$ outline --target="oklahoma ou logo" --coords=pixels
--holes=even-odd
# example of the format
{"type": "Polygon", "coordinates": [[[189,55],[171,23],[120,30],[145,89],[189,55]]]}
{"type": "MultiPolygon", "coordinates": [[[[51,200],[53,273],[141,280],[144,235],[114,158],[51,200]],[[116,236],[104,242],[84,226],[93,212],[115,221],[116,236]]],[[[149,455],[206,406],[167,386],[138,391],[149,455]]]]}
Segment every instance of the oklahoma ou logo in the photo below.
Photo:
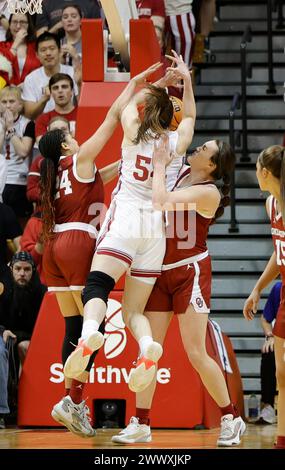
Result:
{"type": "Polygon", "coordinates": [[[105,333],[104,352],[107,359],[111,359],[121,354],[125,348],[127,341],[127,335],[125,329],[125,325],[122,318],[121,305],[118,301],[113,299],[109,299],[105,322],[105,333]]]}

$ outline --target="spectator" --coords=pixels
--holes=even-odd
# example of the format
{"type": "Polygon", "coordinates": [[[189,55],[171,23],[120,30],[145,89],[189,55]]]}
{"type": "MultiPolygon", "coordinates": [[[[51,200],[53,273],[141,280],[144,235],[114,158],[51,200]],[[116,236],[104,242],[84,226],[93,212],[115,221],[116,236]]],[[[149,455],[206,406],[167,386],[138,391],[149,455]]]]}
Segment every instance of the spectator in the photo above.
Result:
{"type": "Polygon", "coordinates": [[[209,39],[210,34],[213,29],[213,25],[215,17],[216,9],[216,0],[193,0],[192,4],[193,8],[193,13],[196,19],[197,26],[196,29],[197,33],[195,41],[194,61],[198,63],[204,62],[205,58],[205,54],[210,54],[209,39]]]}
{"type": "Polygon", "coordinates": [[[12,64],[10,60],[9,61],[10,55],[9,51],[6,50],[6,48],[1,48],[0,51],[0,89],[4,88],[5,86],[10,84],[10,80],[12,76],[13,71],[12,68],[12,64]]]}
{"type": "Polygon", "coordinates": [[[78,60],[81,64],[82,52],[82,44],[81,25],[82,13],[80,7],[77,5],[68,5],[63,8],[62,13],[62,24],[65,35],[62,39],[61,43],[62,63],[69,65],[73,65],[75,60],[76,65],[78,65],[78,60]]]}
{"type": "Polygon", "coordinates": [[[0,102],[1,108],[5,111],[2,113],[4,125],[5,135],[0,142],[0,152],[4,154],[8,164],[7,179],[3,194],[3,201],[12,208],[23,225],[32,212],[32,207],[26,197],[26,188],[29,165],[29,158],[33,146],[34,138],[34,123],[30,121],[21,114],[23,107],[20,88],[14,86],[9,86],[0,90],[0,102]]]}
{"type": "Polygon", "coordinates": [[[213,29],[213,25],[216,12],[216,0],[202,0],[201,5],[199,11],[199,16],[200,32],[204,37],[208,37],[211,32],[213,29]]]}
{"type": "Polygon", "coordinates": [[[26,225],[22,236],[20,242],[21,250],[24,251],[29,252],[33,258],[42,284],[45,284],[45,279],[44,272],[42,266],[42,257],[44,248],[42,238],[42,216],[40,211],[37,211],[31,216],[26,225]]]}
{"type": "MultiPolygon", "coordinates": [[[[0,152],[0,202],[3,202],[2,195],[6,183],[7,173],[7,162],[4,155],[0,152]]],[[[5,136],[5,123],[2,119],[2,113],[3,109],[1,107],[0,110],[0,143],[4,142],[5,136]]]]}
{"type": "Polygon", "coordinates": [[[57,73],[50,78],[49,83],[49,88],[50,94],[55,103],[55,109],[41,115],[37,118],[35,132],[37,145],[42,135],[47,132],[49,123],[52,117],[62,116],[70,122],[70,130],[73,135],[75,134],[75,128],[77,113],[77,107],[73,103],[73,81],[69,75],[62,73],[57,73]]]}
{"type": "Polygon", "coordinates": [[[6,41],[0,43],[0,49],[5,49],[9,55],[8,57],[11,62],[13,71],[10,83],[16,85],[22,84],[26,76],[31,72],[41,66],[41,64],[36,54],[35,45],[35,40],[34,27],[30,15],[28,14],[17,13],[10,15],[9,22],[9,27],[6,34],[6,41]]]}
{"type": "Polygon", "coordinates": [[[67,6],[68,2],[71,5],[75,4],[79,5],[82,12],[83,18],[100,18],[100,9],[97,1],[95,0],[43,0],[42,4],[43,14],[37,14],[36,22],[37,36],[48,30],[49,32],[57,34],[61,30],[62,26],[62,22],[61,20],[63,7],[67,6]]]}
{"type": "Polygon", "coordinates": [[[195,35],[195,28],[196,24],[194,16],[192,12],[192,0],[164,0],[165,2],[167,30],[170,34],[171,42],[171,48],[175,50],[179,55],[181,54],[185,62],[190,69],[191,65],[195,35]]]}
{"type": "MultiPolygon", "coordinates": [[[[7,173],[7,162],[3,154],[0,154],[0,202],[3,202],[2,194],[6,183],[7,173]]],[[[4,132],[3,128],[0,122],[0,140],[3,139],[3,132],[4,132]]]]}
{"type": "Polygon", "coordinates": [[[8,21],[10,14],[8,10],[8,6],[6,0],[0,0],[0,41],[5,41],[6,33],[7,30],[9,26],[9,22],[8,21]]]}
{"type": "Polygon", "coordinates": [[[12,240],[17,251],[20,247],[20,244],[19,244],[22,231],[21,227],[12,209],[8,206],[1,202],[0,203],[0,282],[7,282],[10,278],[10,270],[7,264],[8,263],[7,240],[12,240]]]}
{"type": "MultiPolygon", "coordinates": [[[[43,161],[43,157],[40,154],[33,162],[31,166],[28,174],[27,187],[27,196],[28,200],[36,204],[36,212],[40,211],[40,170],[41,162],[43,161]]],[[[70,133],[70,122],[64,117],[60,115],[52,117],[49,123],[47,130],[60,129],[70,133]]]]}
{"type": "MultiPolygon", "coordinates": [[[[35,119],[43,112],[48,112],[54,109],[55,105],[53,98],[50,95],[49,87],[48,86],[49,80],[55,73],[64,73],[70,75],[72,79],[77,80],[80,82],[81,78],[79,69],[74,70],[74,68],[68,65],[60,64],[60,42],[56,35],[46,32],[37,38],[36,47],[37,53],[42,66],[32,72],[25,78],[22,96],[25,108],[25,115],[31,119],[35,119]]],[[[74,84],[74,93],[76,97],[78,94],[78,88],[75,82],[74,84]]]]}
{"type": "Polygon", "coordinates": [[[138,14],[139,18],[151,18],[154,24],[155,29],[159,44],[163,48],[164,40],[165,14],[164,0],[136,0],[137,10],[138,8],[138,14]]]}
{"type": "Polygon", "coordinates": [[[0,329],[1,333],[0,338],[0,382],[1,386],[0,393],[0,407],[1,427],[5,426],[3,415],[9,413],[7,388],[8,374],[8,359],[6,349],[7,342],[11,337],[14,341],[14,347],[15,357],[18,366],[23,364],[30,342],[35,323],[37,318],[43,297],[46,291],[46,287],[41,284],[38,277],[33,259],[29,253],[22,251],[15,254],[11,261],[12,284],[4,282],[0,283],[0,329]]]}
{"type": "Polygon", "coordinates": [[[261,408],[260,419],[256,422],[259,423],[274,424],[276,421],[276,417],[274,408],[274,404],[276,391],[276,372],[274,352],[274,336],[272,332],[272,324],[275,320],[280,303],[280,297],[282,282],[277,282],[272,288],[261,317],[261,323],[265,336],[265,340],[262,347],[261,370],[261,408]]]}

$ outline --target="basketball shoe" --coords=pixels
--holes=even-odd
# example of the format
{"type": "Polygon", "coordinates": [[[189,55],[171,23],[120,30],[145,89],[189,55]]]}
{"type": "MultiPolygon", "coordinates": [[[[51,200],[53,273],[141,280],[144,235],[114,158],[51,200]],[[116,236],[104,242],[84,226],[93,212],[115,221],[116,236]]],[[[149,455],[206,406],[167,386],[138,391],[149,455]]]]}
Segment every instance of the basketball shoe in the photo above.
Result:
{"type": "Polygon", "coordinates": [[[135,417],[131,417],[130,421],[126,428],[119,432],[119,434],[112,437],[112,442],[122,444],[128,444],[141,442],[151,442],[152,439],[150,426],[143,424],[139,424],[139,420],[135,417]]]}
{"type": "Polygon", "coordinates": [[[161,345],[156,342],[152,342],[146,349],[145,354],[140,357],[136,363],[136,368],[131,370],[128,387],[129,386],[130,390],[137,393],[143,391],[152,381],[155,375],[156,371],[156,365],[162,354],[163,350],[161,345]]]}
{"type": "Polygon", "coordinates": [[[88,364],[91,355],[95,351],[101,347],[104,341],[104,337],[101,332],[95,330],[86,340],[80,339],[76,348],[69,356],[65,363],[64,368],[64,375],[69,378],[75,378],[81,375],[85,370],[88,364]]]}
{"type": "Polygon", "coordinates": [[[246,426],[244,422],[241,417],[234,418],[232,414],[228,414],[221,417],[221,428],[220,435],[217,442],[217,446],[227,446],[238,445],[241,441],[241,437],[244,433],[246,429],[246,426]]]}
{"type": "Polygon", "coordinates": [[[91,427],[89,413],[90,413],[89,409],[84,400],[79,404],[74,404],[70,396],[65,396],[62,400],[53,407],[51,414],[54,420],[61,424],[65,426],[72,432],[83,437],[93,437],[97,432],[91,427]]]}
{"type": "Polygon", "coordinates": [[[268,404],[261,410],[259,420],[255,423],[260,424],[273,424],[277,421],[275,412],[274,408],[270,405],[268,404]]]}

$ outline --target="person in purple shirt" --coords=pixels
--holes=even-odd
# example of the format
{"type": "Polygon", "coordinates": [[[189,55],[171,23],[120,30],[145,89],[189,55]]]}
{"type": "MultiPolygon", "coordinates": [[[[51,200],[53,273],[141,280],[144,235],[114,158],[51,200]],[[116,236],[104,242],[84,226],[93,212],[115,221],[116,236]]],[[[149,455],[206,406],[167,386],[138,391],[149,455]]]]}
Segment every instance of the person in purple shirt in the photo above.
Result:
{"type": "Polygon", "coordinates": [[[275,366],[274,347],[274,337],[272,331],[272,323],[276,317],[280,302],[280,297],[282,282],[276,282],[272,288],[264,308],[263,313],[261,316],[261,324],[265,334],[265,340],[261,348],[262,352],[260,376],[261,376],[261,411],[259,420],[256,422],[259,424],[272,424],[276,423],[276,417],[274,407],[274,403],[276,391],[276,378],[275,374],[276,370],[275,366]]]}

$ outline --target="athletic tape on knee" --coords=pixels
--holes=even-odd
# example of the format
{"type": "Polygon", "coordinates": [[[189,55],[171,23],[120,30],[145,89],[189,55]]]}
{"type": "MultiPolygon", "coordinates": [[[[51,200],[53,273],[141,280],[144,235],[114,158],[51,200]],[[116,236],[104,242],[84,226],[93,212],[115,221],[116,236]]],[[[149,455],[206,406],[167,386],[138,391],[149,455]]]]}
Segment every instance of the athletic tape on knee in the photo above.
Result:
{"type": "Polygon", "coordinates": [[[84,306],[88,301],[92,299],[99,298],[104,301],[107,306],[108,297],[110,293],[113,289],[115,285],[115,280],[110,276],[100,271],[91,271],[88,276],[86,285],[82,292],[82,301],[84,306]]]}

